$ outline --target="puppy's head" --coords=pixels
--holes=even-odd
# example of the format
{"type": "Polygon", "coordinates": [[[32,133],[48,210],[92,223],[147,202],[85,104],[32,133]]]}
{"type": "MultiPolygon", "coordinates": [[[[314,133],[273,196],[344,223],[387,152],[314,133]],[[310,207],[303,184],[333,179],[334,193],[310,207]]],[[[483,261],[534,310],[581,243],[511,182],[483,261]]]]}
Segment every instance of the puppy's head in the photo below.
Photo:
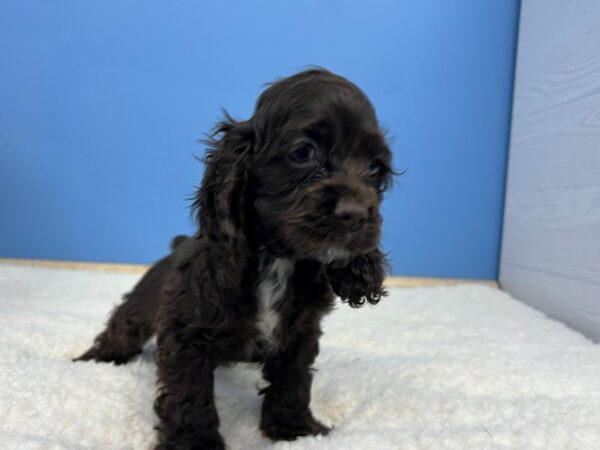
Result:
{"type": "Polygon", "coordinates": [[[202,231],[213,239],[228,240],[243,238],[265,247],[276,254],[325,261],[346,260],[375,251],[380,239],[381,218],[379,208],[383,193],[391,178],[391,153],[378,125],[374,109],[360,89],[347,80],[324,70],[309,70],[274,83],[259,96],[253,117],[249,121],[237,122],[228,117],[217,129],[217,136],[207,157],[208,166],[197,200],[202,231]]]}

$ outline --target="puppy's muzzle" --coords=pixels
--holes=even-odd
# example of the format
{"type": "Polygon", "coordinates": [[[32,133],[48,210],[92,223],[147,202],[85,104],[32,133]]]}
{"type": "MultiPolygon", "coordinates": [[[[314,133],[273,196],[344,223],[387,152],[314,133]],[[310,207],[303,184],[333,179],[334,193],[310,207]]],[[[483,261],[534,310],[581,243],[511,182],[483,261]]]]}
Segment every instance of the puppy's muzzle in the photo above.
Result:
{"type": "Polygon", "coordinates": [[[351,199],[343,199],[338,202],[334,211],[334,215],[336,218],[338,223],[348,232],[355,232],[362,228],[362,227],[369,217],[369,211],[365,206],[351,199]]]}

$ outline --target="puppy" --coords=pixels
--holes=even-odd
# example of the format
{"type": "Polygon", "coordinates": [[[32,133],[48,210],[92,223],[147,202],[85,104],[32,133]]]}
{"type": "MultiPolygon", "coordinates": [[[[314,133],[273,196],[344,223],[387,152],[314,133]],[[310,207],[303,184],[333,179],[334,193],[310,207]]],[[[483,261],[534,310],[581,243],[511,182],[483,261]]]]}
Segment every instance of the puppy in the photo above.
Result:
{"type": "Polygon", "coordinates": [[[348,80],[322,69],[310,69],[272,84],[258,98],[253,118],[239,122],[228,116],[218,125],[208,143],[205,174],[194,200],[200,230],[192,237],[180,236],[173,241],[171,254],[155,264],[113,312],[104,331],[78,360],[110,361],[121,365],[136,356],[154,332],[157,336],[156,360],[159,386],[154,408],[159,419],[157,449],[224,449],[213,392],[215,367],[237,361],[260,363],[268,386],[259,392],[264,396],[259,429],[272,440],[293,440],[300,436],[326,434],[330,430],[316,419],[309,408],[311,392],[311,368],[318,353],[321,318],[333,309],[336,295],[354,307],[377,303],[385,293],[382,285],[387,261],[378,247],[382,220],[379,209],[383,194],[392,176],[391,153],[378,124],[374,109],[362,91],[348,80]]]}

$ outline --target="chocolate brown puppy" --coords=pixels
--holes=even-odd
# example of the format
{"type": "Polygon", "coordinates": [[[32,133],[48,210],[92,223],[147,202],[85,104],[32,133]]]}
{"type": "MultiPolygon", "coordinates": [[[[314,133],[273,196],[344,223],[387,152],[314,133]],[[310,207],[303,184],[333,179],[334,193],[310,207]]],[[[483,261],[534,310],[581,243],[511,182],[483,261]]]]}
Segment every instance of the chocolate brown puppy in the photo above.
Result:
{"type": "Polygon", "coordinates": [[[260,363],[268,386],[260,392],[264,397],[260,422],[261,431],[272,440],[292,440],[304,435],[326,434],[329,430],[314,417],[310,409],[312,367],[319,350],[322,317],[333,309],[336,295],[354,307],[378,302],[385,293],[383,286],[386,260],[379,247],[382,219],[379,211],[383,193],[392,178],[391,154],[370,102],[360,89],[346,79],[322,69],[312,69],[275,82],[260,95],[252,118],[239,122],[227,116],[216,128],[208,144],[205,175],[194,199],[199,228],[195,236],[175,238],[171,254],[154,265],[114,311],[105,330],[96,339],[93,347],[77,359],[125,363],[141,352],[143,346],[154,333],[157,337],[156,361],[159,385],[155,408],[158,419],[158,449],[224,449],[213,392],[215,367],[237,361],[260,363]]]}

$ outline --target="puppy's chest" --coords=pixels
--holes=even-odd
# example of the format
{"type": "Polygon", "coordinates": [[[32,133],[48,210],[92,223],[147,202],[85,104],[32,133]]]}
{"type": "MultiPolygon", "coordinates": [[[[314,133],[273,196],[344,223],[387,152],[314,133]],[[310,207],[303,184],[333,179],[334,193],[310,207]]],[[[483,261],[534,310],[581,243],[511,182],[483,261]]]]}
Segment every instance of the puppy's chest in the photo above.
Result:
{"type": "Polygon", "coordinates": [[[259,279],[255,294],[257,303],[255,325],[258,334],[256,338],[261,347],[268,351],[275,351],[280,346],[281,329],[284,325],[284,313],[291,305],[287,304],[291,301],[291,277],[294,270],[294,262],[286,258],[277,258],[265,264],[261,264],[259,279]]]}

